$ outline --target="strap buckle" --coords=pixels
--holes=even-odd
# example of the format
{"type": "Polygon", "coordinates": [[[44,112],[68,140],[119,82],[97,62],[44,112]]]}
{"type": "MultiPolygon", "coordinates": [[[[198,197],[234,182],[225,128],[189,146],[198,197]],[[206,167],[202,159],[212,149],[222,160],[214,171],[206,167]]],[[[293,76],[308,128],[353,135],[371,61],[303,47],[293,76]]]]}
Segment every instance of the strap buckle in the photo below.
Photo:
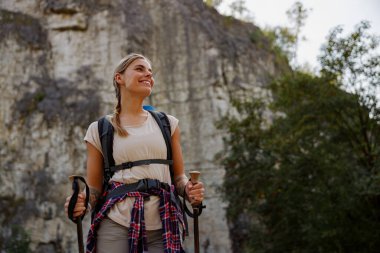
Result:
{"type": "Polygon", "coordinates": [[[143,192],[147,192],[148,188],[148,183],[147,185],[146,179],[141,179],[143,180],[139,180],[137,184],[136,191],[143,192]]]}
{"type": "Polygon", "coordinates": [[[155,179],[146,179],[147,181],[147,185],[148,189],[160,189],[161,184],[159,180],[155,179]]]}
{"type": "Polygon", "coordinates": [[[137,184],[136,191],[145,192],[146,192],[151,189],[160,189],[161,185],[161,182],[159,180],[155,179],[140,179],[137,184]]]}

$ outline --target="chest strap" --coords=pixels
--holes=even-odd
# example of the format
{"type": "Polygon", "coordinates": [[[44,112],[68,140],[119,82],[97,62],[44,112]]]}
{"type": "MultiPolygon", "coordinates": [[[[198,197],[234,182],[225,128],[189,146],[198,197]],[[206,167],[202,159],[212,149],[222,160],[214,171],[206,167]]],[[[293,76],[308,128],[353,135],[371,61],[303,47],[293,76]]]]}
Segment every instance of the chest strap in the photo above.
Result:
{"type": "Polygon", "coordinates": [[[173,164],[173,160],[159,159],[147,159],[145,160],[141,160],[130,162],[126,162],[118,165],[112,166],[108,167],[110,168],[105,168],[105,170],[110,172],[113,173],[117,171],[127,169],[131,169],[132,167],[145,165],[154,164],[162,164],[171,165],[173,164]]]}

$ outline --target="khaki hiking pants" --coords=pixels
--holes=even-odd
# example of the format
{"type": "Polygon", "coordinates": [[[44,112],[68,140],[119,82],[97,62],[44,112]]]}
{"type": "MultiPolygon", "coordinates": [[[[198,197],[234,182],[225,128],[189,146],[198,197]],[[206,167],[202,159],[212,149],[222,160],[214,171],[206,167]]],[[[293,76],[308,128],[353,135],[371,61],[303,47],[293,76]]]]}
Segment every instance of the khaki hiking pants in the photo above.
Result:
{"type": "MultiPolygon", "coordinates": [[[[129,252],[128,237],[128,228],[125,227],[115,222],[108,218],[105,218],[100,224],[97,233],[97,253],[122,253],[129,252]]],[[[147,230],[148,252],[151,253],[164,253],[162,235],[162,229],[159,230],[153,230],[151,231],[147,230]]]]}

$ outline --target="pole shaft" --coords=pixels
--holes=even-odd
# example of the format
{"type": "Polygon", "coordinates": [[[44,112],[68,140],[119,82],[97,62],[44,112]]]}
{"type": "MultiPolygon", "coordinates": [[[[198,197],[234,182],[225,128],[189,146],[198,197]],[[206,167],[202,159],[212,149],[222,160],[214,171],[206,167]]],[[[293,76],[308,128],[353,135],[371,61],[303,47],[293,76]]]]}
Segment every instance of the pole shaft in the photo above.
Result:
{"type": "Polygon", "coordinates": [[[198,215],[199,211],[198,208],[194,208],[193,210],[194,218],[194,251],[195,253],[199,253],[199,230],[198,215]]]}
{"type": "Polygon", "coordinates": [[[77,228],[78,245],[79,252],[78,250],[79,253],[84,253],[84,249],[83,234],[82,225],[82,221],[79,216],[78,218],[77,216],[77,222],[76,220],[77,228]]]}
{"type": "MultiPolygon", "coordinates": [[[[194,219],[193,217],[194,225],[194,251],[195,253],[199,253],[200,248],[199,245],[199,224],[198,220],[199,212],[199,208],[193,206],[193,213],[194,219]]],[[[192,184],[195,185],[198,183],[199,175],[200,177],[200,172],[198,171],[192,171],[190,172],[191,180],[192,184]]]]}

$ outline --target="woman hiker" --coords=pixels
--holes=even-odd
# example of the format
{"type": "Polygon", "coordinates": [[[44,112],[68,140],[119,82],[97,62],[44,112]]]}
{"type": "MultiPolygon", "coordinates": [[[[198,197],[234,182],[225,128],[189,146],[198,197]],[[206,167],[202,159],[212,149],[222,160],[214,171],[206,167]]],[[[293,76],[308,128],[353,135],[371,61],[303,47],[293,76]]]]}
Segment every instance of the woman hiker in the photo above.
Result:
{"type": "MultiPolygon", "coordinates": [[[[154,253],[171,252],[184,252],[182,244],[183,230],[183,215],[181,209],[173,196],[177,193],[185,198],[193,205],[200,204],[204,198],[204,187],[202,183],[192,184],[185,175],[182,153],[180,143],[180,132],[177,119],[170,115],[166,115],[170,124],[172,155],[172,178],[167,157],[167,146],[161,129],[151,113],[143,108],[143,101],[151,94],[154,84],[151,63],[145,56],[138,54],[130,54],[121,60],[114,72],[113,79],[117,101],[113,115],[106,116],[107,120],[112,123],[114,129],[113,148],[113,158],[116,165],[129,165],[116,170],[108,182],[107,189],[103,189],[103,175],[104,171],[102,146],[98,131],[98,121],[91,123],[84,138],[87,146],[87,182],[90,188],[89,209],[95,209],[92,213],[92,221],[87,241],[87,252],[107,253],[144,252],[154,253]],[[105,190],[107,195],[99,207],[99,201],[104,194],[105,190]],[[139,164],[142,160],[151,162],[139,164]],[[144,191],[140,188],[145,185],[144,191]],[[135,164],[127,163],[137,161],[135,164]]],[[[80,217],[85,211],[85,192],[80,192],[73,213],[73,217],[80,217]]],[[[67,214],[70,197],[68,197],[64,206],[67,214]]]]}

